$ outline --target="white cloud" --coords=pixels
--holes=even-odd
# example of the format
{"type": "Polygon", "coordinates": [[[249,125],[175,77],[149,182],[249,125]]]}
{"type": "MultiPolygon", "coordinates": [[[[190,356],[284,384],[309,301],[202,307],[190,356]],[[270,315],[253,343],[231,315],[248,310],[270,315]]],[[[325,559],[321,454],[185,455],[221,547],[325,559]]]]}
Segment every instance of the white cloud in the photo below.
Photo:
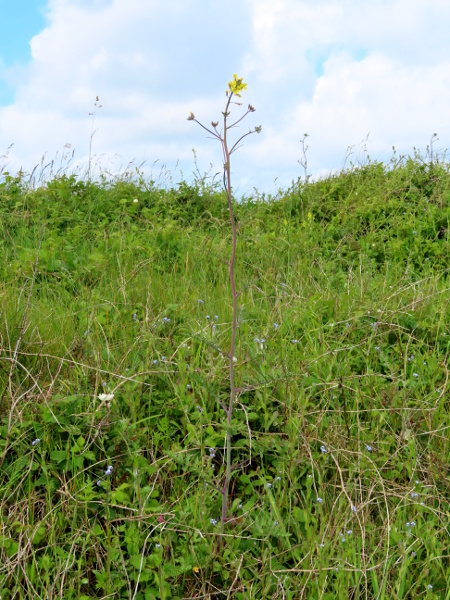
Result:
{"type": "Polygon", "coordinates": [[[347,147],[363,140],[370,131],[368,150],[373,158],[388,158],[393,144],[403,153],[415,146],[424,148],[433,132],[438,132],[443,147],[450,141],[450,53],[446,26],[450,17],[450,4],[441,0],[320,0],[231,0],[225,4],[215,0],[50,0],[47,27],[31,40],[32,60],[26,69],[8,72],[8,79],[15,87],[15,103],[0,109],[0,135],[5,147],[14,142],[10,165],[31,170],[46,150],[49,158],[70,142],[82,164],[87,159],[95,98],[98,94],[102,108],[96,111],[93,152],[108,164],[161,160],[172,170],[178,162],[186,177],[193,171],[192,148],[196,148],[200,171],[207,171],[212,160],[215,172],[221,169],[220,144],[207,138],[202,128],[185,120],[191,109],[205,125],[221,116],[226,85],[234,71],[244,76],[249,86],[242,103],[251,102],[257,109],[235,134],[243,134],[249,126],[263,124],[263,134],[249,137],[233,159],[233,171],[240,189],[271,188],[276,177],[281,186],[302,175],[300,138],[309,132],[309,165],[314,174],[341,167],[347,147]]]}
{"type": "MultiPolygon", "coordinates": [[[[301,158],[300,140],[304,132],[309,133],[309,166],[316,175],[327,169],[342,168],[348,146],[360,143],[370,134],[366,146],[372,158],[389,159],[393,145],[405,152],[411,152],[414,146],[424,149],[433,132],[438,132],[444,145],[450,140],[450,119],[447,109],[450,99],[450,79],[449,42],[447,38],[436,36],[433,32],[445,32],[445,17],[450,16],[450,5],[436,1],[425,4],[417,1],[318,1],[314,3],[286,0],[276,3],[254,0],[255,32],[262,33],[255,47],[253,62],[260,85],[268,85],[285,95],[289,92],[289,100],[281,99],[282,115],[266,131],[266,136],[255,154],[258,163],[266,169],[272,164],[288,184],[297,159],[301,158]],[[270,5],[273,17],[267,20],[265,11],[270,5]],[[314,72],[319,66],[323,74],[318,77],[314,72]]],[[[265,104],[276,105],[275,94],[271,93],[265,104]]],[[[297,175],[302,173],[297,163],[297,175]]]]}

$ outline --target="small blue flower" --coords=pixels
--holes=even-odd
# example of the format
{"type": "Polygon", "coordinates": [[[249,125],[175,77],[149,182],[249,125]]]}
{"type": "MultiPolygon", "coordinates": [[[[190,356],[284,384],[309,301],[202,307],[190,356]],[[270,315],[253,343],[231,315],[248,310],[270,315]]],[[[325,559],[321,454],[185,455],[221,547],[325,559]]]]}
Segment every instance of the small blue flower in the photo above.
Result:
{"type": "Polygon", "coordinates": [[[417,554],[416,556],[416,552],[412,551],[412,553],[411,553],[414,559],[415,557],[416,559],[417,554]]]}
{"type": "Polygon", "coordinates": [[[97,480],[96,485],[100,487],[102,483],[101,480],[97,480]]]}
{"type": "Polygon", "coordinates": [[[201,406],[197,405],[196,408],[201,414],[203,412],[203,408],[201,406]]]}
{"type": "Polygon", "coordinates": [[[346,539],[343,535],[341,538],[341,542],[343,543],[347,540],[346,539]]]}
{"type": "Polygon", "coordinates": [[[136,321],[138,317],[137,313],[135,313],[132,315],[132,319],[135,321],[136,321]]]}
{"type": "Polygon", "coordinates": [[[433,585],[432,584],[428,584],[427,589],[427,590],[431,590],[433,589],[433,585]]]}
{"type": "Polygon", "coordinates": [[[200,304],[204,304],[204,301],[202,299],[198,299],[198,303],[200,304]]]}
{"type": "Polygon", "coordinates": [[[157,365],[158,364],[158,360],[156,359],[154,359],[153,362],[154,365],[157,365]]]}
{"type": "Polygon", "coordinates": [[[414,360],[414,355],[412,355],[408,357],[408,361],[411,362],[414,360]]]}
{"type": "Polygon", "coordinates": [[[167,317],[164,317],[163,320],[164,323],[170,323],[171,321],[171,319],[167,317]]]}
{"type": "Polygon", "coordinates": [[[157,543],[155,545],[156,548],[160,548],[161,546],[161,544],[157,543]]]}
{"type": "Polygon", "coordinates": [[[109,465],[106,470],[105,473],[106,476],[112,475],[111,474],[113,470],[113,469],[112,465],[109,465]]]}
{"type": "Polygon", "coordinates": [[[352,533],[352,530],[347,530],[347,534],[348,536],[352,535],[353,531],[352,533]]]}
{"type": "Polygon", "coordinates": [[[321,497],[317,497],[317,501],[320,505],[321,504],[323,503],[323,499],[321,497]]]}
{"type": "Polygon", "coordinates": [[[166,360],[166,356],[162,356],[161,358],[162,362],[165,362],[166,360]]]}
{"type": "Polygon", "coordinates": [[[267,488],[269,488],[269,490],[272,486],[272,484],[271,483],[267,483],[267,488]]]}
{"type": "Polygon", "coordinates": [[[281,477],[279,476],[277,476],[276,481],[280,481],[281,479],[281,477]]]}
{"type": "Polygon", "coordinates": [[[274,323],[273,326],[276,330],[277,329],[279,328],[279,324],[278,323],[274,323]]]}
{"type": "Polygon", "coordinates": [[[357,511],[356,507],[353,505],[351,507],[352,512],[356,513],[357,511]]]}
{"type": "Polygon", "coordinates": [[[187,384],[186,388],[188,389],[186,390],[191,390],[192,388],[190,384],[187,384]]]}
{"type": "Polygon", "coordinates": [[[206,315],[206,319],[209,320],[210,320],[210,315],[206,315]]]}
{"type": "Polygon", "coordinates": [[[219,317],[218,315],[215,315],[214,318],[216,321],[220,318],[219,317]]]}
{"type": "Polygon", "coordinates": [[[217,520],[213,518],[212,519],[211,517],[210,522],[213,526],[217,525],[217,520]]]}
{"type": "Polygon", "coordinates": [[[297,344],[298,342],[298,340],[297,339],[293,339],[292,341],[291,339],[292,344],[297,344]]]}
{"type": "Polygon", "coordinates": [[[31,442],[32,447],[33,446],[36,446],[41,441],[40,438],[37,438],[31,442]]]}
{"type": "Polygon", "coordinates": [[[413,377],[416,378],[420,377],[419,376],[417,373],[413,373],[413,377]]]}
{"type": "Polygon", "coordinates": [[[327,450],[325,446],[323,444],[320,448],[321,453],[325,454],[326,452],[327,454],[327,450]]]}
{"type": "Polygon", "coordinates": [[[375,350],[378,351],[380,351],[380,347],[379,346],[375,346],[375,350]]]}
{"type": "Polygon", "coordinates": [[[370,445],[366,444],[366,448],[368,452],[372,452],[372,447],[370,445]]]}
{"type": "Polygon", "coordinates": [[[279,523],[280,522],[276,521],[274,522],[274,526],[278,525],[279,523]]]}
{"type": "Polygon", "coordinates": [[[416,492],[411,492],[411,497],[413,498],[417,498],[419,494],[416,492]]]}
{"type": "Polygon", "coordinates": [[[324,543],[323,543],[319,544],[320,549],[321,548],[324,548],[325,544],[324,546],[324,543]]]}

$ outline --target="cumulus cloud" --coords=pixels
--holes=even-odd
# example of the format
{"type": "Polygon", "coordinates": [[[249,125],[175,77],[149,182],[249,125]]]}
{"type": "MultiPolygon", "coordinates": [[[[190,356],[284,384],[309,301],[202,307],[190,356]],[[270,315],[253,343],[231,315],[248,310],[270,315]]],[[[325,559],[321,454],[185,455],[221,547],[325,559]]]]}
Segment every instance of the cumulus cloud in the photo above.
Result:
{"type": "MultiPolygon", "coordinates": [[[[281,100],[283,109],[271,126],[256,153],[258,163],[267,168],[272,163],[286,184],[298,165],[294,157],[301,158],[301,147],[299,141],[304,133],[309,133],[309,167],[312,174],[323,174],[326,170],[341,169],[352,146],[360,144],[359,153],[368,153],[375,159],[388,160],[393,146],[403,152],[412,152],[414,146],[424,149],[433,133],[438,131],[442,145],[450,140],[450,120],[445,109],[450,100],[450,66],[448,48],[450,44],[445,36],[445,23],[450,15],[450,5],[435,0],[425,4],[418,1],[333,1],[319,0],[315,3],[287,0],[277,3],[276,9],[270,1],[254,0],[254,29],[256,37],[252,64],[258,81],[281,92],[287,99],[281,100]]],[[[272,94],[267,102],[276,107],[277,101],[272,94]]]]}
{"type": "Polygon", "coordinates": [[[312,175],[341,168],[348,147],[367,139],[367,150],[373,158],[388,159],[393,145],[401,152],[411,152],[414,146],[424,148],[435,131],[444,147],[450,138],[450,76],[449,43],[445,25],[450,19],[450,3],[438,0],[327,0],[232,0],[225,5],[221,2],[169,0],[49,0],[46,28],[30,41],[32,58],[27,68],[8,72],[8,80],[15,88],[15,102],[0,109],[0,135],[5,146],[15,142],[9,159],[13,167],[31,170],[45,151],[49,157],[70,143],[81,165],[87,161],[90,142],[98,160],[122,168],[135,158],[137,164],[158,160],[189,175],[194,170],[192,148],[196,148],[200,171],[207,171],[212,161],[214,173],[221,170],[220,145],[205,136],[205,132],[185,119],[191,110],[206,124],[222,115],[225,85],[235,71],[249,83],[242,102],[251,102],[258,109],[235,133],[246,133],[247,127],[262,124],[264,133],[247,138],[232,163],[236,184],[240,192],[284,186],[302,174],[300,139],[308,132],[308,164],[312,175]]]}

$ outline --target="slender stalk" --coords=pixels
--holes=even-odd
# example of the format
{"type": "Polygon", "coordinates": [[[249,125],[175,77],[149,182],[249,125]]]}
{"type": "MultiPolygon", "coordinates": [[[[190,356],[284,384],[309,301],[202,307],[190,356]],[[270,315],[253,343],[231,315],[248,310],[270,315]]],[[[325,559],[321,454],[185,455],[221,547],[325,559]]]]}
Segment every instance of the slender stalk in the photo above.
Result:
{"type": "Polygon", "coordinates": [[[237,324],[237,294],[235,282],[235,265],[237,245],[237,230],[233,212],[231,176],[231,167],[230,163],[231,155],[237,148],[239,143],[247,136],[254,132],[258,133],[262,130],[260,126],[241,136],[229,150],[228,143],[228,130],[234,128],[250,112],[254,112],[254,108],[250,105],[243,116],[229,126],[226,119],[229,115],[229,108],[234,94],[240,96],[239,92],[245,89],[246,85],[241,78],[239,79],[234,74],[234,80],[229,83],[227,94],[228,98],[223,116],[223,134],[217,130],[218,122],[212,122],[211,125],[214,131],[206,127],[197,120],[192,112],[188,119],[196,122],[209,133],[221,142],[223,154],[224,168],[224,185],[227,195],[230,220],[232,228],[232,252],[229,264],[229,276],[233,300],[232,331],[230,350],[228,355],[229,363],[229,372],[230,394],[228,406],[220,403],[227,415],[226,439],[226,470],[224,483],[221,490],[222,496],[222,505],[220,531],[218,538],[217,552],[220,551],[222,538],[227,518],[227,513],[229,489],[233,468],[232,463],[232,419],[233,409],[236,397],[235,376],[234,368],[237,324]]]}
{"type": "MultiPolygon", "coordinates": [[[[222,143],[224,155],[224,168],[225,172],[228,204],[231,225],[232,227],[232,253],[229,265],[229,274],[233,300],[232,325],[232,333],[229,357],[229,367],[230,397],[227,411],[227,421],[226,448],[227,452],[226,469],[226,473],[222,496],[222,507],[221,526],[222,532],[226,521],[227,515],[227,509],[228,491],[231,474],[232,459],[231,454],[231,440],[232,414],[236,393],[235,387],[234,358],[236,340],[237,320],[237,296],[234,273],[237,244],[237,233],[232,204],[231,168],[230,163],[230,153],[228,149],[227,138],[227,122],[228,108],[233,94],[231,92],[224,115],[224,133],[222,143]]],[[[221,536],[219,536],[218,545],[218,550],[220,549],[221,541],[221,536]]]]}

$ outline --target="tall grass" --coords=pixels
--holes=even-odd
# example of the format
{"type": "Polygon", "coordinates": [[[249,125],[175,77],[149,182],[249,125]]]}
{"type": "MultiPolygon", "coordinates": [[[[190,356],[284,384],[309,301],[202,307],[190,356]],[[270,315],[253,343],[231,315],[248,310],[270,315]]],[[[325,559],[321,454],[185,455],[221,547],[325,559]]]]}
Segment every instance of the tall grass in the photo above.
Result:
{"type": "Polygon", "coordinates": [[[449,214],[450,183],[448,163],[423,162],[418,156],[386,166],[375,162],[316,182],[299,182],[275,197],[260,194],[233,205],[239,236],[235,273],[239,287],[235,374],[236,395],[231,432],[222,407],[230,396],[229,367],[223,348],[230,347],[233,305],[227,259],[232,242],[225,193],[200,181],[164,189],[143,180],[82,180],[62,174],[36,190],[27,185],[25,175],[6,175],[0,186],[1,235],[0,292],[0,465],[0,591],[2,598],[240,598],[450,598],[448,356],[450,345],[449,214]],[[237,472],[229,484],[230,517],[223,532],[220,553],[215,552],[226,472],[226,438],[230,433],[237,472]]]}

